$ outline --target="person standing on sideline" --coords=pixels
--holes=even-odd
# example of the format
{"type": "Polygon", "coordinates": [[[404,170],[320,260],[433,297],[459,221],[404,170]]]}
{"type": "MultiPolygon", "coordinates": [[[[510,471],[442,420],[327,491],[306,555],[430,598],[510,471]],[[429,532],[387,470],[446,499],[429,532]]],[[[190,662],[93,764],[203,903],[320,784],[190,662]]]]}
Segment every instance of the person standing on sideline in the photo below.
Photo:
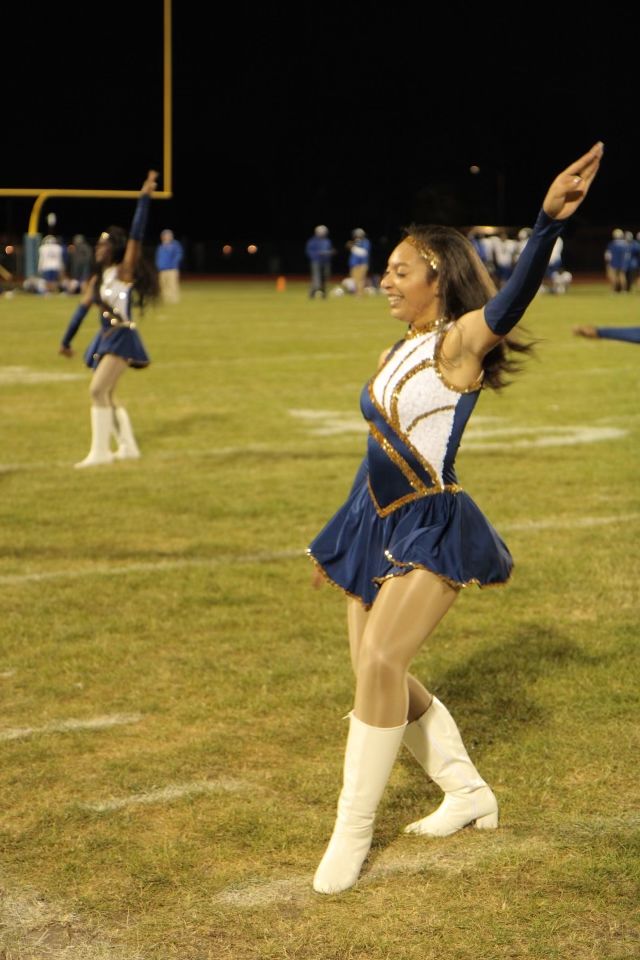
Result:
{"type": "Polygon", "coordinates": [[[538,292],[556,239],[585,198],[599,168],[604,146],[599,142],[557,176],[550,185],[528,241],[508,281],[498,292],[465,235],[453,227],[413,225],[391,254],[380,286],[388,298],[391,315],[405,326],[405,335],[381,356],[378,369],[361,393],[361,408],[369,428],[368,446],[346,502],[311,542],[307,552],[316,565],[312,582],[316,587],[326,578],[347,593],[349,650],[356,681],[343,768],[343,781],[333,833],[312,882],[316,893],[335,894],[354,886],[370,849],[376,812],[402,742],[445,795],[437,810],[405,828],[413,835],[445,837],[472,824],[483,830],[498,826],[498,799],[472,763],[450,711],[410,673],[413,660],[465,586],[507,583],[514,565],[507,546],[457,480],[454,460],[466,426],[483,387],[500,388],[513,364],[511,352],[531,349],[509,336],[538,292]]]}
{"type": "Polygon", "coordinates": [[[179,282],[180,278],[180,268],[184,255],[184,251],[180,242],[175,239],[173,231],[169,229],[163,229],[160,235],[161,243],[156,247],[155,258],[155,265],[158,272],[161,299],[165,303],[175,304],[179,302],[180,296],[179,282]]]}
{"type": "Polygon", "coordinates": [[[335,251],[329,236],[328,226],[319,225],[314,228],[314,233],[306,242],[305,250],[310,266],[310,285],[309,296],[313,299],[317,297],[326,298],[326,288],[331,276],[331,261],[335,251]]]}
{"type": "Polygon", "coordinates": [[[59,349],[61,356],[73,357],[71,343],[93,303],[100,308],[100,327],[84,354],[85,364],[94,371],[90,386],[92,435],[90,451],[85,459],[75,464],[78,469],[111,463],[116,459],[138,458],[140,454],[126,409],[115,402],[115,389],[122,375],[128,367],[139,369],[148,366],[150,361],[132,316],[134,301],[141,312],[146,300],[154,298],[158,291],[156,270],[142,258],[142,246],[151,197],[157,186],[158,172],[150,170],[142,186],[129,233],[120,226],[112,226],[100,235],[95,248],[96,270],[87,283],[85,292],[69,323],[59,349]],[[111,452],[111,436],[117,441],[117,451],[111,452]]]}
{"type": "Polygon", "coordinates": [[[39,246],[38,257],[38,275],[44,281],[46,293],[60,292],[63,279],[65,275],[64,250],[62,245],[54,235],[46,235],[39,246]]]}
{"type": "Polygon", "coordinates": [[[371,244],[365,232],[362,228],[357,228],[352,231],[352,238],[346,245],[349,251],[348,268],[349,266],[349,274],[355,285],[355,295],[360,296],[364,293],[366,279],[369,271],[371,244]]]}
{"type": "Polygon", "coordinates": [[[69,258],[69,272],[72,280],[76,280],[81,289],[91,276],[93,264],[93,251],[83,234],[76,234],[68,250],[69,258]]]}
{"type": "Polygon", "coordinates": [[[612,231],[611,239],[605,249],[604,257],[606,274],[613,293],[626,291],[626,274],[629,256],[629,248],[622,229],[617,228],[612,231]]]}

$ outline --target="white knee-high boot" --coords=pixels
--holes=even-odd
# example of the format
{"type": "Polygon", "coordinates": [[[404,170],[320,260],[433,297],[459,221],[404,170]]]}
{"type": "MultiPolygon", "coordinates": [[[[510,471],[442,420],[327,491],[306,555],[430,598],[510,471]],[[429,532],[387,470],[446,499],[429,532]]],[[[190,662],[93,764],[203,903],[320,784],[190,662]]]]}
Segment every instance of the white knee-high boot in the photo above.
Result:
{"type": "Polygon", "coordinates": [[[136,459],[140,457],[140,452],[134,436],[130,419],[126,409],[121,406],[117,406],[114,411],[114,431],[118,444],[118,448],[114,456],[117,459],[136,459]]]}
{"type": "Polygon", "coordinates": [[[442,837],[450,835],[472,823],[479,829],[489,829],[498,827],[498,803],[492,791],[481,777],[468,755],[455,722],[446,707],[435,696],[431,705],[418,720],[407,725],[403,741],[428,775],[446,793],[443,801],[434,813],[409,825],[404,832],[442,837]]]}
{"type": "Polygon", "coordinates": [[[344,760],[343,785],[338,802],[337,817],[330,842],[314,876],[313,887],[316,892],[330,894],[342,892],[355,884],[371,845],[375,815],[398,752],[406,724],[397,727],[383,728],[370,726],[357,719],[352,712],[344,760]]]}
{"type": "Polygon", "coordinates": [[[91,423],[92,435],[90,451],[85,459],[75,464],[75,468],[81,468],[111,463],[114,459],[110,447],[110,437],[112,426],[112,408],[93,405],[91,409],[91,423]]]}

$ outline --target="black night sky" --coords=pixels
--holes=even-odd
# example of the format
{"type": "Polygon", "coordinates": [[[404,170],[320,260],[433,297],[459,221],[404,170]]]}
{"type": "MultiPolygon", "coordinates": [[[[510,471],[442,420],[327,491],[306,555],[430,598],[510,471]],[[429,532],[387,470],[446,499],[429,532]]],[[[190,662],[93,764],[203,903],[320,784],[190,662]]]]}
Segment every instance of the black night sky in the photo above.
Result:
{"type": "MultiPolygon", "coordinates": [[[[225,7],[173,2],[173,199],[154,203],[150,234],[170,225],[178,235],[213,246],[243,237],[270,247],[284,258],[283,269],[297,269],[296,252],[317,223],[327,223],[335,240],[344,242],[354,226],[363,226],[372,238],[396,237],[410,220],[446,222],[461,226],[477,223],[529,224],[534,219],[549,179],[599,139],[606,143],[602,170],[575,226],[640,228],[640,198],[636,178],[638,78],[633,14],[618,11],[608,19],[543,5],[486,8],[473,4],[383,6],[225,7]]],[[[56,11],[12,10],[4,39],[3,186],[138,189],[149,166],[162,169],[162,0],[104,6],[104,25],[86,23],[88,5],[72,1],[56,11]]],[[[110,222],[129,224],[131,200],[50,200],[43,211],[55,210],[60,233],[94,235],[110,222]]],[[[23,234],[34,199],[0,199],[0,234],[23,234]]]]}

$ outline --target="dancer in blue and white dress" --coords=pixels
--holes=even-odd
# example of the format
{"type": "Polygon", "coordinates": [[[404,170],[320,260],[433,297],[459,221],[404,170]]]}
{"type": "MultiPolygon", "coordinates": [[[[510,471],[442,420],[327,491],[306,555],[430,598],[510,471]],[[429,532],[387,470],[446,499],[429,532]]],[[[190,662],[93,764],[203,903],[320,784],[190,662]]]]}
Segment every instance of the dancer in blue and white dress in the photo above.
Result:
{"type": "Polygon", "coordinates": [[[445,706],[409,673],[411,662],[465,585],[487,586],[507,582],[513,565],[507,546],[459,484],[454,469],[455,454],[482,387],[499,387],[517,343],[508,337],[540,287],[553,247],[567,220],[582,203],[599,168],[604,146],[600,142],[556,177],[546,195],[535,226],[508,282],[498,293],[468,239],[451,227],[412,227],[391,254],[381,285],[393,316],[406,325],[407,335],[382,357],[380,368],[364,389],[360,406],[369,425],[368,449],[346,502],[312,542],[308,551],[316,566],[315,584],[327,577],[348,595],[348,631],[356,688],[345,754],[343,782],[333,834],[314,877],[314,890],[327,894],[341,892],[356,883],[371,843],[375,813],[402,742],[445,793],[438,810],[406,828],[409,833],[444,837],[472,823],[480,829],[498,826],[498,800],[469,759],[456,724],[445,706]]]}
{"type": "Polygon", "coordinates": [[[139,458],[140,454],[127,410],[115,401],[115,388],[127,367],[142,368],[148,366],[150,360],[132,317],[132,299],[135,291],[140,308],[145,299],[157,295],[157,274],[142,258],[142,245],[152,192],[157,188],[157,171],[150,170],[143,184],[129,233],[117,226],[111,227],[100,236],[95,248],[96,272],[89,278],[82,300],[70,320],[58,352],[67,357],[73,356],[72,340],[93,304],[100,308],[100,327],[84,354],[85,364],[94,371],[90,386],[92,439],[89,454],[74,466],[82,468],[107,464],[119,459],[139,458]],[[117,449],[110,448],[112,435],[116,441],[117,449]]]}

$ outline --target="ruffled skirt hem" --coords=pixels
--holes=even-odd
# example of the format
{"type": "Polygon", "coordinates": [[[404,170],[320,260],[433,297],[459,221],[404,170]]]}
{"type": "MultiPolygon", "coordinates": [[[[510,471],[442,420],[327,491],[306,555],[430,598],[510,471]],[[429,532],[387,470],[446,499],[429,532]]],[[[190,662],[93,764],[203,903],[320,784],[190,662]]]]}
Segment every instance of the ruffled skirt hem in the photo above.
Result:
{"type": "Polygon", "coordinates": [[[481,588],[506,584],[511,577],[513,561],[507,547],[471,498],[465,492],[435,494],[407,504],[383,519],[375,512],[365,483],[354,490],[347,501],[312,542],[307,553],[328,581],[361,602],[367,610],[371,607],[382,585],[386,580],[403,575],[415,569],[427,570],[457,591],[473,584],[481,588]]]}

